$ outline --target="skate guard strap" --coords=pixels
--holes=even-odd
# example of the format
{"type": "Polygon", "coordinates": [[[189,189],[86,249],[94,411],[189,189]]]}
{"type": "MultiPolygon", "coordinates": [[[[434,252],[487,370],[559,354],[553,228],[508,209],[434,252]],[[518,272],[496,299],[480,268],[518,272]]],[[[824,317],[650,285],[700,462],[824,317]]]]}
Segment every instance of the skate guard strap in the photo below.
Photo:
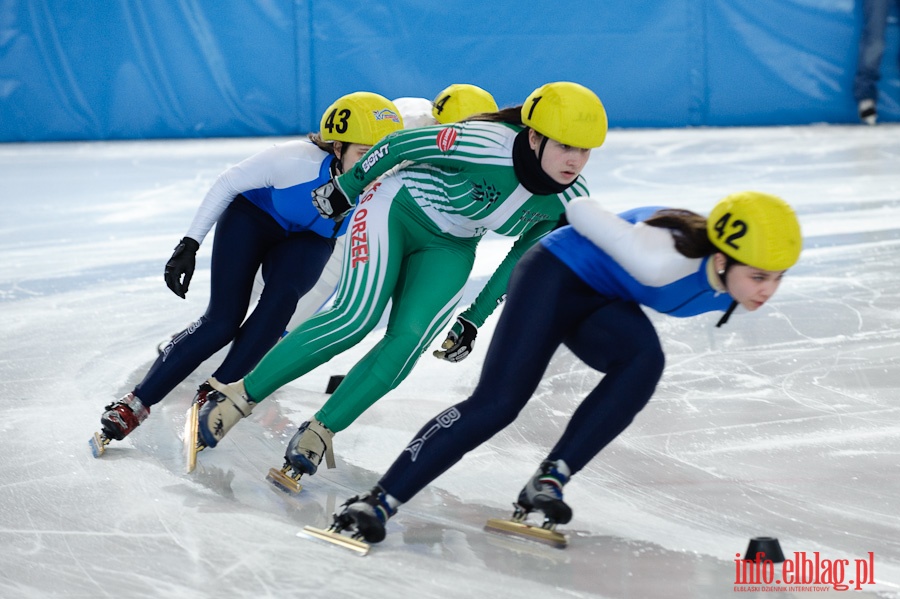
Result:
{"type": "Polygon", "coordinates": [[[319,435],[325,445],[324,457],[326,462],[327,468],[331,469],[335,468],[335,463],[332,446],[332,440],[334,433],[316,419],[311,419],[310,423],[308,428],[319,435]]]}
{"type": "Polygon", "coordinates": [[[252,411],[256,403],[248,400],[248,396],[244,386],[243,379],[227,384],[223,384],[214,377],[211,377],[207,380],[212,387],[223,394],[230,399],[237,409],[242,413],[243,417],[247,417],[252,411]]]}

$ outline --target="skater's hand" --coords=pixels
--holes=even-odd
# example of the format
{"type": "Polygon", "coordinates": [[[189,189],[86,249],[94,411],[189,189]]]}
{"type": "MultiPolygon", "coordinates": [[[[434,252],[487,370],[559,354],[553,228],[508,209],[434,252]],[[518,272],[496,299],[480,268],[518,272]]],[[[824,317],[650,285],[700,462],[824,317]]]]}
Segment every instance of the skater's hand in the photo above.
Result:
{"type": "Polygon", "coordinates": [[[354,207],[350,202],[337,184],[332,180],[327,183],[311,191],[313,204],[321,216],[324,218],[339,220],[348,214],[354,207]]]}
{"type": "Polygon", "coordinates": [[[165,266],[164,277],[168,288],[181,298],[185,298],[195,268],[196,254],[199,248],[199,243],[192,238],[184,237],[176,247],[172,256],[165,266]]]}
{"type": "Polygon", "coordinates": [[[470,354],[473,348],[475,339],[477,335],[477,328],[473,323],[462,317],[458,317],[456,322],[451,329],[441,347],[443,351],[437,350],[432,353],[436,358],[443,359],[454,363],[462,360],[470,354]]]}

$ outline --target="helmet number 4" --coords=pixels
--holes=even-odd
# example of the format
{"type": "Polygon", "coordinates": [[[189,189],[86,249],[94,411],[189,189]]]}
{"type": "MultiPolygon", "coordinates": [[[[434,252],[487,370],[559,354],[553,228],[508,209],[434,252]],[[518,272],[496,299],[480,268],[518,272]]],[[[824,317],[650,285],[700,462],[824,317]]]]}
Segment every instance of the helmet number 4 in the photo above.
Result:
{"type": "Polygon", "coordinates": [[[348,109],[341,109],[338,113],[338,109],[334,108],[325,120],[324,127],[331,133],[335,133],[342,134],[346,133],[349,125],[349,119],[351,115],[351,111],[348,109]]]}
{"type": "Polygon", "coordinates": [[[727,212],[714,224],[714,229],[718,234],[720,241],[725,233],[728,226],[733,232],[725,238],[724,243],[735,249],[739,249],[739,247],[735,242],[742,237],[746,235],[747,231],[747,224],[742,220],[738,219],[732,220],[732,213],[727,212]]]}
{"type": "Polygon", "coordinates": [[[450,98],[450,94],[447,94],[442,98],[438,101],[434,103],[434,107],[438,114],[442,114],[444,109],[445,105],[450,98]]]}

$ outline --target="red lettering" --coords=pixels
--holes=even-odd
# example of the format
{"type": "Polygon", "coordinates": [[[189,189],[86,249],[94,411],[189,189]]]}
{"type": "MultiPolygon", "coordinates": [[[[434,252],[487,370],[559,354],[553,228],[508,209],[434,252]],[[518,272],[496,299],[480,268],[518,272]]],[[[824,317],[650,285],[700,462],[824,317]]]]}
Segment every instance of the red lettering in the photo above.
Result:
{"type": "Polygon", "coordinates": [[[371,199],[374,195],[375,191],[379,188],[381,184],[380,182],[376,182],[370,187],[364,196],[360,201],[359,204],[365,203],[371,199]]]}
{"type": "Polygon", "coordinates": [[[451,127],[449,127],[441,130],[436,137],[436,144],[442,152],[448,152],[453,146],[456,141],[457,133],[455,129],[451,127]]]}
{"type": "Polygon", "coordinates": [[[368,262],[368,247],[365,245],[361,245],[359,246],[355,246],[351,248],[351,267],[354,268],[359,264],[368,262]]]}
{"type": "Polygon", "coordinates": [[[868,552],[868,561],[865,559],[855,559],[856,569],[856,583],[855,590],[859,590],[862,584],[875,584],[874,575],[874,552],[868,552]]]}
{"type": "Polygon", "coordinates": [[[354,268],[359,264],[368,262],[368,251],[366,227],[365,217],[367,213],[366,209],[361,209],[355,213],[353,218],[354,223],[350,231],[351,257],[351,267],[354,268]]]}

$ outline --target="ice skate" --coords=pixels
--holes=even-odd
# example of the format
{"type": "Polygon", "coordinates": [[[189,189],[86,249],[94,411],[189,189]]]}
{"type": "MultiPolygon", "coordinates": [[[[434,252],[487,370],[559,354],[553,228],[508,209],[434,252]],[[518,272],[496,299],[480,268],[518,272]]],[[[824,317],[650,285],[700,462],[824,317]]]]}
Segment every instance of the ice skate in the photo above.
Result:
{"type": "Polygon", "coordinates": [[[105,451],[108,444],[113,440],[121,441],[144,421],[149,415],[150,409],[142,404],[140,400],[132,393],[128,393],[126,396],[106,406],[105,411],[101,416],[101,432],[95,433],[89,443],[94,457],[100,457],[105,451]]]}
{"type": "Polygon", "coordinates": [[[370,547],[369,543],[380,543],[385,537],[385,523],[395,512],[400,503],[377,486],[365,495],[353,497],[343,504],[344,510],[339,514],[335,514],[332,525],[327,529],[321,529],[309,526],[304,527],[304,532],[318,538],[358,552],[365,556],[370,547]],[[341,534],[346,530],[350,534],[341,534]]]}
{"type": "Polygon", "coordinates": [[[500,519],[489,519],[484,529],[533,538],[561,548],[565,547],[567,543],[565,536],[555,530],[558,524],[566,524],[571,520],[572,510],[563,500],[562,488],[569,481],[570,471],[563,460],[552,461],[544,461],[519,494],[512,516],[508,520],[500,519]],[[544,514],[544,522],[539,526],[530,525],[525,521],[532,511],[538,511],[544,514]]]}
{"type": "Polygon", "coordinates": [[[386,493],[377,485],[370,491],[364,495],[351,498],[344,505],[344,510],[334,518],[346,529],[352,529],[367,542],[372,543],[381,542],[386,537],[385,528],[387,520],[396,513],[396,507],[400,504],[386,493]]]}
{"type": "Polygon", "coordinates": [[[225,385],[213,378],[209,378],[209,382],[213,390],[207,393],[205,402],[199,409],[197,432],[197,443],[207,447],[215,447],[238,421],[250,415],[256,404],[251,400],[247,394],[242,380],[225,385]]]}
{"type": "Polygon", "coordinates": [[[315,474],[324,456],[328,469],[335,468],[332,446],[332,439],[335,434],[319,421],[314,419],[303,423],[288,444],[285,456],[286,461],[290,463],[294,470],[311,475],[315,474]]]}
{"type": "Polygon", "coordinates": [[[201,407],[206,403],[209,394],[214,391],[212,386],[208,380],[200,385],[186,414],[185,426],[183,438],[183,443],[187,473],[192,472],[196,466],[196,459],[197,453],[206,447],[198,439],[199,412],[201,407]]]}
{"type": "Polygon", "coordinates": [[[286,460],[281,469],[271,467],[265,479],[280,490],[291,495],[298,495],[302,489],[300,482],[303,472],[295,471],[290,462],[286,460]]]}
{"type": "Polygon", "coordinates": [[[522,512],[521,521],[532,511],[541,511],[545,517],[545,528],[559,524],[566,524],[571,520],[572,510],[563,500],[563,487],[569,480],[569,469],[563,460],[553,462],[546,459],[522,490],[515,505],[517,512],[522,512]]]}
{"type": "Polygon", "coordinates": [[[293,495],[301,492],[300,478],[305,474],[314,475],[324,456],[328,468],[335,468],[331,441],[334,434],[318,420],[311,420],[303,423],[287,445],[284,464],[281,469],[271,468],[265,479],[281,490],[293,495]]]}

